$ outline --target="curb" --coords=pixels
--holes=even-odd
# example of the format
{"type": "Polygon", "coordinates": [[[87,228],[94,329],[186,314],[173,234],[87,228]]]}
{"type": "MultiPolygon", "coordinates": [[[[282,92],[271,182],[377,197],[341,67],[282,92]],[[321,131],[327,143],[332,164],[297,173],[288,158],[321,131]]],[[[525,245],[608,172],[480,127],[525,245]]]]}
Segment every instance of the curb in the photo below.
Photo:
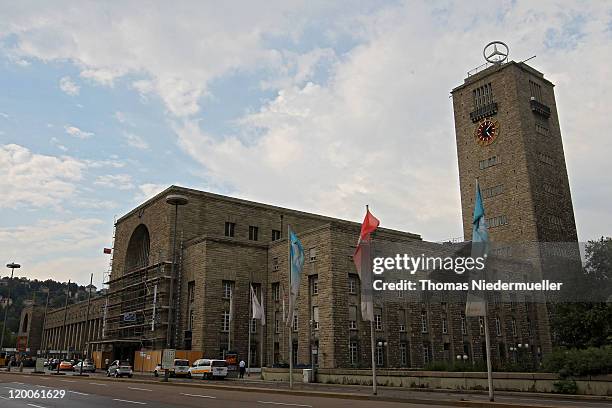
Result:
{"type": "MultiPolygon", "coordinates": [[[[168,386],[178,386],[194,388],[213,389],[229,391],[249,392],[288,395],[301,396],[368,401],[393,402],[427,405],[440,405],[460,407],[490,408],[526,408],[530,407],[539,408],[559,408],[559,405],[546,405],[540,404],[530,405],[526,405],[522,403],[492,402],[488,401],[439,399],[425,399],[379,396],[364,394],[360,394],[299,390],[271,389],[259,387],[248,387],[213,384],[204,384],[165,382],[130,378],[132,379],[120,379],[117,381],[141,384],[149,384],[153,383],[168,386]]],[[[102,377],[95,380],[97,381],[116,382],[118,379],[102,377]]],[[[8,374],[28,376],[33,373],[5,372],[8,374]]],[[[92,380],[89,378],[74,376],[74,380],[92,380]]],[[[33,377],[38,377],[45,376],[45,374],[34,374],[33,377]]]]}

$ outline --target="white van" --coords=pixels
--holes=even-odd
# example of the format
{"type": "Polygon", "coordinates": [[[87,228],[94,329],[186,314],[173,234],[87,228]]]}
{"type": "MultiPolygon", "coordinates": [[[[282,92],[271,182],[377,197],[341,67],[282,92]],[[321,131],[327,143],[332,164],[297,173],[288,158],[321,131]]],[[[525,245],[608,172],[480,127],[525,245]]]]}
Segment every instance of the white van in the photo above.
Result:
{"type": "Polygon", "coordinates": [[[189,369],[189,376],[195,378],[211,379],[216,378],[224,379],[227,375],[228,370],[227,368],[227,364],[225,360],[209,359],[197,359],[189,369]]]}
{"type": "MultiPolygon", "coordinates": [[[[175,359],[172,366],[169,370],[169,375],[172,377],[189,376],[189,361],[185,359],[175,359]]],[[[157,377],[160,375],[164,375],[164,371],[160,363],[154,368],[154,376],[157,377]]]]}

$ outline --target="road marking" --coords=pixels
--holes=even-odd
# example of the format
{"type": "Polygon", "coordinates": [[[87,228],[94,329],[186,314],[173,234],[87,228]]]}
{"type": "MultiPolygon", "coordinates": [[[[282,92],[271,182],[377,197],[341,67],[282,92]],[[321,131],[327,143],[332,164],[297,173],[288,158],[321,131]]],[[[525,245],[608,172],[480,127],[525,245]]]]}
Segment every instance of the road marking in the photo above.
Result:
{"type": "Polygon", "coordinates": [[[129,389],[143,391],[153,391],[150,389],[142,388],[134,387],[126,387],[129,389]]]}
{"type": "Polygon", "coordinates": [[[9,400],[9,398],[1,396],[0,397],[0,398],[4,399],[9,400]]]}
{"type": "Polygon", "coordinates": [[[193,397],[197,397],[206,398],[214,399],[218,398],[214,396],[202,395],[196,394],[180,393],[180,395],[188,396],[193,397]]]}
{"type": "Polygon", "coordinates": [[[265,404],[281,405],[286,406],[308,407],[312,408],[312,406],[310,405],[301,404],[289,403],[276,402],[266,401],[257,401],[258,403],[265,404]]]}
{"type": "Polygon", "coordinates": [[[74,383],[77,381],[73,380],[61,380],[59,381],[70,383],[74,383]]]}
{"type": "Polygon", "coordinates": [[[12,382],[13,384],[24,385],[26,384],[19,382],[12,382]]]}
{"type": "Polygon", "coordinates": [[[68,390],[69,393],[71,393],[79,395],[88,396],[89,394],[81,392],[79,392],[68,390]]]}
{"type": "Polygon", "coordinates": [[[119,399],[112,399],[115,401],[130,403],[143,405],[147,405],[146,404],[145,402],[134,401],[119,399]]]}
{"type": "Polygon", "coordinates": [[[29,403],[26,405],[31,406],[37,408],[46,408],[46,407],[39,405],[29,403]]]}
{"type": "Polygon", "coordinates": [[[106,384],[92,382],[88,383],[91,385],[107,386],[109,385],[106,384]]]}

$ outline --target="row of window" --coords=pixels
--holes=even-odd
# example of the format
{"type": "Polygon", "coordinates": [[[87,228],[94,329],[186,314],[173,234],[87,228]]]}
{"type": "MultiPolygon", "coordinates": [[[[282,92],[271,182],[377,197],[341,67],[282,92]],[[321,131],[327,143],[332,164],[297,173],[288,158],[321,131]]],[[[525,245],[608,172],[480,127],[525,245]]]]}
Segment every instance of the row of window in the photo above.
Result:
{"type": "Polygon", "coordinates": [[[550,156],[544,153],[540,152],[538,152],[538,157],[539,161],[548,165],[554,166],[555,162],[553,158],[550,156]]]}
{"type": "MultiPolygon", "coordinates": [[[[233,222],[225,222],[224,236],[229,237],[235,237],[236,231],[236,224],[233,222]]],[[[255,226],[249,226],[249,230],[248,239],[254,241],[259,241],[259,227],[255,226]]],[[[281,231],[272,229],[271,232],[271,240],[274,241],[281,239],[281,231]]]]}
{"type": "Polygon", "coordinates": [[[485,199],[493,197],[502,194],[504,190],[504,188],[503,184],[502,184],[482,189],[481,194],[482,194],[482,198],[485,199]]]}
{"type": "Polygon", "coordinates": [[[479,161],[479,166],[480,170],[484,170],[485,169],[496,165],[501,164],[501,157],[499,156],[492,156],[492,157],[482,160],[479,161]]]}
{"type": "Polygon", "coordinates": [[[475,108],[479,108],[479,107],[488,105],[494,101],[491,83],[487,83],[473,90],[473,100],[475,108]]]}
{"type": "Polygon", "coordinates": [[[530,94],[531,98],[532,98],[539,102],[542,102],[542,94],[541,85],[533,81],[529,80],[530,94]]]}
{"type": "Polygon", "coordinates": [[[509,224],[508,223],[507,216],[505,215],[495,216],[497,217],[488,218],[486,221],[488,228],[493,228],[505,225],[509,224]]]}

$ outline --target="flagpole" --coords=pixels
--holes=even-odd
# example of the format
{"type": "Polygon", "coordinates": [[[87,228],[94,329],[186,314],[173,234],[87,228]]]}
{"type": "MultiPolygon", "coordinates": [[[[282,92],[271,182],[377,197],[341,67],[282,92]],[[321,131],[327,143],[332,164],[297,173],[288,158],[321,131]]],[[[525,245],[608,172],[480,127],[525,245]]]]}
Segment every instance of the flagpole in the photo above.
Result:
{"type": "Polygon", "coordinates": [[[287,226],[288,258],[289,284],[289,304],[288,323],[289,355],[289,385],[290,389],[293,389],[293,378],[292,374],[293,370],[293,359],[292,336],[292,329],[293,313],[292,315],[293,306],[291,300],[292,296],[291,295],[291,251],[290,228],[289,223],[287,226]]]}
{"type": "MultiPolygon", "coordinates": [[[[371,344],[371,355],[372,375],[372,379],[373,395],[377,395],[377,389],[376,368],[375,345],[374,325],[372,320],[370,320],[371,344]]],[[[366,215],[369,211],[369,205],[366,205],[366,215]]],[[[368,256],[369,254],[371,248],[368,248],[368,256]]],[[[370,246],[370,243],[366,244],[370,246]]],[[[370,262],[370,259],[367,260],[370,262]]]]}
{"type": "Polygon", "coordinates": [[[260,321],[261,325],[260,342],[260,376],[261,376],[263,372],[264,358],[264,326],[265,312],[266,308],[264,307],[263,306],[264,302],[263,287],[263,283],[261,286],[261,303],[263,311],[263,315],[261,320],[260,321]]]}
{"type": "Polygon", "coordinates": [[[250,354],[251,346],[251,327],[252,321],[253,315],[252,317],[253,311],[252,304],[253,298],[252,300],[253,292],[252,284],[250,281],[249,286],[249,311],[248,318],[249,316],[248,323],[248,339],[247,362],[247,376],[250,376],[251,352],[250,354]]]}
{"type": "MultiPolygon", "coordinates": [[[[494,392],[492,371],[491,350],[490,337],[489,330],[488,307],[488,303],[486,297],[487,296],[483,296],[484,300],[484,308],[485,314],[484,318],[485,332],[485,345],[486,349],[487,369],[488,391],[489,399],[492,403],[494,400],[494,392]]],[[[475,184],[477,192],[477,197],[480,197],[479,181],[477,176],[475,184]]],[[[485,248],[484,255],[486,260],[487,255],[485,248]]],[[[484,277],[486,281],[486,266],[484,272],[485,276],[484,277]]],[[[475,238],[472,235],[472,244],[475,238]]],[[[476,201],[475,206],[479,204],[476,201]]],[[[484,205],[483,207],[483,215],[484,213],[484,205]]],[[[486,229],[486,223],[485,226],[486,229]]]]}
{"type": "Polygon", "coordinates": [[[228,354],[231,350],[231,336],[233,320],[233,289],[230,285],[230,297],[229,314],[229,318],[228,339],[228,347],[227,352],[228,354]]]}

